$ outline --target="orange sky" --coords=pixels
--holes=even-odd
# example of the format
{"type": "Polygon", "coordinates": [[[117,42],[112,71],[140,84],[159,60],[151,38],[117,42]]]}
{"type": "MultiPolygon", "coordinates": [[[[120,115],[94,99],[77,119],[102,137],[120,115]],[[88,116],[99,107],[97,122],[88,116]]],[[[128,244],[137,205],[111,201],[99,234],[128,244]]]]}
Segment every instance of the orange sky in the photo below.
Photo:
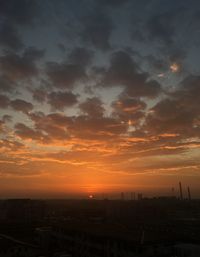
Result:
{"type": "Polygon", "coordinates": [[[171,188],[176,187],[175,195],[178,195],[178,183],[180,179],[185,187],[189,185],[195,196],[198,196],[199,179],[199,166],[198,161],[194,161],[198,156],[199,152],[197,143],[190,142],[187,145],[169,146],[166,142],[164,147],[159,140],[173,138],[175,135],[162,135],[161,137],[153,138],[137,138],[129,140],[126,136],[115,137],[115,140],[102,139],[94,140],[75,139],[45,144],[25,139],[15,138],[21,142],[22,146],[14,146],[14,143],[8,142],[1,148],[1,170],[2,170],[0,183],[2,196],[19,197],[23,196],[32,197],[69,197],[84,196],[91,193],[100,196],[104,194],[119,196],[121,191],[128,192],[143,192],[145,196],[163,194],[168,195],[172,194],[171,188]]]}
{"type": "Polygon", "coordinates": [[[178,197],[178,184],[181,180],[185,191],[190,185],[192,197],[200,197],[200,98],[199,23],[200,1],[168,1],[164,4],[159,0],[150,1],[112,0],[89,0],[47,1],[5,0],[0,9],[0,184],[0,197],[82,197],[91,194],[120,196],[120,192],[143,192],[145,196],[160,195],[172,195],[173,186],[178,197]]]}

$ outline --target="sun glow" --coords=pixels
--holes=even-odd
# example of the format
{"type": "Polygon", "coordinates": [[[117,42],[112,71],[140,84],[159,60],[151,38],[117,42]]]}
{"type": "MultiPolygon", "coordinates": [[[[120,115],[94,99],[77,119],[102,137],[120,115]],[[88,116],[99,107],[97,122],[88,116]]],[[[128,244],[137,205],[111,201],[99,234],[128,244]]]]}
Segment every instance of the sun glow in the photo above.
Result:
{"type": "Polygon", "coordinates": [[[180,67],[177,63],[173,63],[170,65],[170,69],[172,73],[175,73],[180,71],[180,67]]]}

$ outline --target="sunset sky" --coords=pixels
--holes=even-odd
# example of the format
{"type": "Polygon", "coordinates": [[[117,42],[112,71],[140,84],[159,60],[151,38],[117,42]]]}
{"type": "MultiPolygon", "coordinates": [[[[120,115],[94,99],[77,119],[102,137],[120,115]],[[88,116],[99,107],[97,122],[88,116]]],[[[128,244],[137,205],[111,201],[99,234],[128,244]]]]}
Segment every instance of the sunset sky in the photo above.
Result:
{"type": "Polygon", "coordinates": [[[122,191],[127,192],[141,192],[145,195],[171,195],[173,186],[178,196],[178,182],[182,181],[185,195],[187,186],[190,186],[192,197],[200,197],[200,0],[41,0],[0,0],[0,197],[80,197],[84,195],[118,194],[122,191]]]}

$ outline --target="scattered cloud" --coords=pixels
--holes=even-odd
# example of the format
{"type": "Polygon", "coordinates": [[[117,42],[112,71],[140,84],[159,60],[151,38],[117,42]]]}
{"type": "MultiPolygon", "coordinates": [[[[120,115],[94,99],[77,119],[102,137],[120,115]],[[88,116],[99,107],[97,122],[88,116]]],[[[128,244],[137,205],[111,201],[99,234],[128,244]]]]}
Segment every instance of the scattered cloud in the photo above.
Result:
{"type": "Polygon", "coordinates": [[[52,92],[47,95],[48,102],[51,106],[53,109],[58,110],[62,110],[67,107],[70,107],[74,105],[78,102],[77,99],[77,95],[76,95],[71,92],[63,92],[59,91],[57,92],[52,92]]]}
{"type": "Polygon", "coordinates": [[[140,71],[139,67],[134,61],[130,54],[124,51],[117,51],[112,54],[109,68],[104,72],[103,77],[102,86],[124,86],[124,92],[128,95],[132,97],[149,97],[151,98],[157,96],[162,91],[161,86],[156,80],[150,79],[149,74],[145,72],[140,71]]]}

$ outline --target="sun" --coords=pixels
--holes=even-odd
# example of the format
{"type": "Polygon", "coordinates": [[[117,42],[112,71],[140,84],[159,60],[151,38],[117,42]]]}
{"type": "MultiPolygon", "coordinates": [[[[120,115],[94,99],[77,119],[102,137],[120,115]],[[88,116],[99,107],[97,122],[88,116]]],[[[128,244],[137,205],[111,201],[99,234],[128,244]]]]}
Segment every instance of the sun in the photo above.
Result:
{"type": "Polygon", "coordinates": [[[93,199],[95,197],[91,194],[87,197],[89,197],[89,199],[93,199]]]}

